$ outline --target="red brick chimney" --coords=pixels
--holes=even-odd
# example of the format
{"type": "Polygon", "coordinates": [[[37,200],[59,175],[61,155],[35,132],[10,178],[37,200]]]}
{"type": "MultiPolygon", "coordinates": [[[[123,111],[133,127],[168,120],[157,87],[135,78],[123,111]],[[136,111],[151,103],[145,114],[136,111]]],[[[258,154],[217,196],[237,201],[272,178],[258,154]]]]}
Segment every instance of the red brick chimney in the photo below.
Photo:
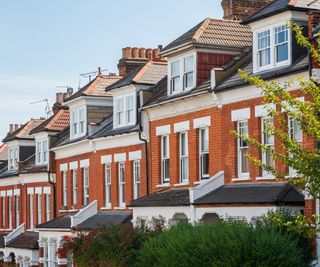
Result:
{"type": "Polygon", "coordinates": [[[68,88],[68,92],[64,93],[62,92],[56,93],[56,101],[52,108],[53,113],[56,114],[59,110],[63,109],[67,109],[68,108],[62,105],[64,101],[68,98],[73,94],[73,90],[70,89],[72,88],[68,88]]]}
{"type": "Polygon", "coordinates": [[[152,60],[156,61],[161,60],[159,53],[160,52],[159,48],[154,49],[148,48],[149,49],[143,48],[131,47],[127,47],[122,49],[122,57],[119,61],[118,65],[119,75],[124,77],[134,70],[138,67],[142,66],[150,60],[152,60]]]}
{"type": "Polygon", "coordinates": [[[266,5],[271,2],[273,2],[273,0],[222,0],[221,3],[224,13],[224,14],[223,18],[229,20],[242,20],[247,17],[253,14],[266,5]]]}

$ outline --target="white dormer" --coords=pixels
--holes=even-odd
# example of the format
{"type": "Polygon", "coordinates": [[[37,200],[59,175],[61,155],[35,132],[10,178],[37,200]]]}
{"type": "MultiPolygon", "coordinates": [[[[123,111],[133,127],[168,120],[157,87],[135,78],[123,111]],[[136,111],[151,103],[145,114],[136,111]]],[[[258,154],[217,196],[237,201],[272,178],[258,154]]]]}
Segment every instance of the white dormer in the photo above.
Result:
{"type": "Polygon", "coordinates": [[[196,85],[196,52],[194,51],[168,59],[168,95],[177,94],[189,90],[193,89],[196,85]]]}
{"type": "Polygon", "coordinates": [[[74,139],[82,137],[86,135],[87,133],[87,114],[86,107],[84,104],[83,106],[77,107],[72,108],[70,111],[70,139],[74,139]]]}
{"type": "Polygon", "coordinates": [[[115,96],[114,98],[113,115],[113,122],[114,128],[119,128],[128,126],[132,126],[136,124],[136,110],[137,106],[136,99],[136,92],[135,92],[127,94],[115,96]]]}
{"type": "Polygon", "coordinates": [[[44,165],[48,164],[49,160],[49,138],[47,133],[39,133],[41,134],[36,134],[35,137],[36,151],[35,153],[36,157],[35,161],[36,165],[44,165]]]}
{"type": "Polygon", "coordinates": [[[19,146],[15,145],[14,146],[10,146],[8,149],[8,171],[14,171],[18,170],[19,152],[19,146]]]}

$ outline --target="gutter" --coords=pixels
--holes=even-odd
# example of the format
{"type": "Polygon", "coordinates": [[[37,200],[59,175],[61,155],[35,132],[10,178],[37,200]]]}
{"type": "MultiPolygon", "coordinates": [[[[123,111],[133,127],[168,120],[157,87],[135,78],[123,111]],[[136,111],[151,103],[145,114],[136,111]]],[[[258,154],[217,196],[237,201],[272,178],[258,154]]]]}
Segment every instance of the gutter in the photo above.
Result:
{"type": "Polygon", "coordinates": [[[56,213],[57,208],[56,193],[56,183],[51,181],[50,176],[50,160],[49,160],[47,173],[48,177],[48,182],[51,186],[52,184],[53,192],[52,191],[53,199],[53,209],[54,207],[53,214],[53,218],[55,219],[57,216],[57,211],[56,213]]]}

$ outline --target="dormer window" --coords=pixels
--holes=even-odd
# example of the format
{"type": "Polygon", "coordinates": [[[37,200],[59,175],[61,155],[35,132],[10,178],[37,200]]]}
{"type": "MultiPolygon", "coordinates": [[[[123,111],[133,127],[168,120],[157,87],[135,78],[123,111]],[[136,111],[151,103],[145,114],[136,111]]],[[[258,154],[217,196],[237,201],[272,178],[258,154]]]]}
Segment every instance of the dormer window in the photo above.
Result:
{"type": "Polygon", "coordinates": [[[271,26],[262,30],[257,30],[254,35],[256,38],[254,41],[254,72],[258,72],[283,66],[290,64],[290,53],[289,36],[290,32],[286,24],[282,23],[282,24],[275,26],[271,26]]]}
{"type": "Polygon", "coordinates": [[[169,94],[174,94],[189,90],[195,87],[195,61],[195,54],[187,54],[187,55],[177,58],[172,59],[171,62],[169,60],[169,73],[168,77],[169,81],[169,86],[168,90],[169,94]]]}
{"type": "Polygon", "coordinates": [[[36,141],[36,163],[39,165],[48,163],[48,140],[46,139],[44,140],[42,140],[36,141]]]}
{"type": "Polygon", "coordinates": [[[84,107],[80,107],[82,108],[78,108],[71,111],[71,124],[70,135],[72,139],[81,137],[86,135],[86,108],[84,107]]]}
{"type": "Polygon", "coordinates": [[[18,169],[19,153],[19,148],[17,147],[13,147],[15,148],[9,148],[8,153],[8,169],[9,171],[13,171],[18,169]]]}
{"type": "Polygon", "coordinates": [[[115,128],[119,127],[123,127],[133,125],[136,123],[136,111],[135,113],[136,106],[136,102],[135,93],[130,94],[116,97],[115,96],[114,103],[115,103],[114,110],[114,126],[115,128]]]}

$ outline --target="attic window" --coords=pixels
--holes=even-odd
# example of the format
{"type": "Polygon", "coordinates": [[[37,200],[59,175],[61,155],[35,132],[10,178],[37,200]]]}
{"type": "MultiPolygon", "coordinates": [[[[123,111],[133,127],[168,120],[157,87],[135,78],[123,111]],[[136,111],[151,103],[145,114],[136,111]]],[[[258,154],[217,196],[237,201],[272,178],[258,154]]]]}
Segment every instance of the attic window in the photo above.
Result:
{"type": "Polygon", "coordinates": [[[136,108],[136,104],[135,93],[132,94],[124,95],[116,97],[114,101],[114,126],[115,128],[119,127],[123,127],[133,125],[136,123],[136,114],[135,110],[136,108]]]}
{"type": "Polygon", "coordinates": [[[262,30],[255,31],[254,37],[255,36],[253,54],[254,60],[254,72],[262,71],[279,67],[289,65],[291,60],[290,55],[290,45],[289,40],[290,32],[286,24],[282,23],[275,26],[271,26],[262,30]]]}
{"type": "Polygon", "coordinates": [[[8,153],[8,169],[9,171],[13,171],[18,169],[19,153],[19,148],[17,147],[13,147],[15,148],[9,148],[8,153]]]}
{"type": "Polygon", "coordinates": [[[70,135],[71,139],[78,138],[86,135],[86,107],[80,107],[82,108],[77,108],[71,111],[71,122],[70,129],[71,127],[70,135]]]}
{"type": "Polygon", "coordinates": [[[48,140],[46,139],[42,140],[40,140],[36,142],[36,163],[39,165],[48,163],[48,140]]]}
{"type": "Polygon", "coordinates": [[[170,63],[170,59],[169,61],[168,82],[169,86],[168,91],[169,94],[173,94],[180,93],[184,91],[190,90],[195,87],[195,55],[196,54],[192,53],[172,59],[170,63]]]}

